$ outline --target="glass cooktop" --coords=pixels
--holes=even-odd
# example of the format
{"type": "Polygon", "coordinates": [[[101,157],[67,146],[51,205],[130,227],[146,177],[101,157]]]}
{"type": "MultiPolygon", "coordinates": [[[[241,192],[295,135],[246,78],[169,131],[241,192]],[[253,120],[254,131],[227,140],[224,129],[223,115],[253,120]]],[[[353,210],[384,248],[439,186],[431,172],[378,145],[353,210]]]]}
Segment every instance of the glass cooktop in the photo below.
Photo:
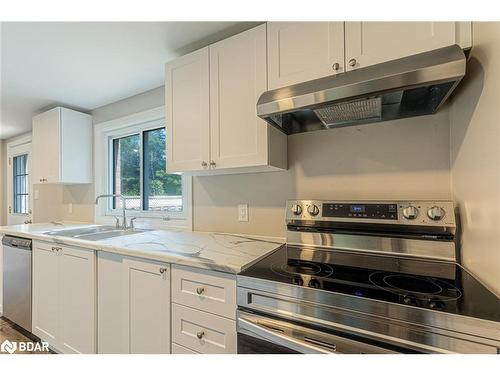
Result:
{"type": "Polygon", "coordinates": [[[344,294],[401,304],[495,321],[500,321],[500,299],[459,265],[454,263],[414,259],[406,259],[331,250],[309,249],[296,246],[284,246],[242,272],[240,275],[344,294]]]}

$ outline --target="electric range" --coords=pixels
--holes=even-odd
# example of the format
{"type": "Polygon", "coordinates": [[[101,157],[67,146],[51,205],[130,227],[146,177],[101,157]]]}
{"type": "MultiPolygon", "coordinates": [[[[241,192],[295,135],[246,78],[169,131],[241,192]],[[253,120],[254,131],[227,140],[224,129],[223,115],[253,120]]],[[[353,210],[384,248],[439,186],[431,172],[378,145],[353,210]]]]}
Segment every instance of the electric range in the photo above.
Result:
{"type": "Polygon", "coordinates": [[[238,275],[238,353],[392,353],[396,352],[441,353],[497,353],[500,347],[500,299],[458,263],[455,241],[456,226],[453,203],[446,201],[363,202],[341,201],[310,201],[291,201],[287,203],[287,244],[245,270],[238,275]]]}

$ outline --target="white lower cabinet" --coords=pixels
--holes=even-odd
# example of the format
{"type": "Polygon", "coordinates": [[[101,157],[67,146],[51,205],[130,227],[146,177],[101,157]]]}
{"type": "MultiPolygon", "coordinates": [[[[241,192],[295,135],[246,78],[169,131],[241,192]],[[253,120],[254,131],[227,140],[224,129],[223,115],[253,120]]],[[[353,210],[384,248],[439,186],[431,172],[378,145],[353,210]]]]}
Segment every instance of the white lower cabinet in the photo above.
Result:
{"type": "Polygon", "coordinates": [[[91,250],[56,245],[43,242],[34,242],[33,252],[33,334],[48,342],[55,350],[64,353],[81,353],[90,354],[96,352],[96,285],[95,252],[91,250]]]}
{"type": "Polygon", "coordinates": [[[170,353],[170,264],[100,252],[98,256],[98,353],[164,354],[170,353]]]}
{"type": "Polygon", "coordinates": [[[178,265],[172,265],[172,351],[177,353],[189,351],[192,353],[220,354],[235,354],[237,350],[236,315],[236,279],[235,275],[214,271],[178,265]]]}
{"type": "Polygon", "coordinates": [[[157,354],[170,353],[170,265],[161,264],[153,262],[131,259],[124,259],[125,283],[124,293],[125,313],[125,334],[129,341],[129,353],[146,354],[157,354]]]}
{"type": "Polygon", "coordinates": [[[237,344],[236,325],[235,320],[229,319],[174,303],[172,306],[172,336],[173,342],[198,353],[211,354],[221,354],[236,353],[237,344]]]}

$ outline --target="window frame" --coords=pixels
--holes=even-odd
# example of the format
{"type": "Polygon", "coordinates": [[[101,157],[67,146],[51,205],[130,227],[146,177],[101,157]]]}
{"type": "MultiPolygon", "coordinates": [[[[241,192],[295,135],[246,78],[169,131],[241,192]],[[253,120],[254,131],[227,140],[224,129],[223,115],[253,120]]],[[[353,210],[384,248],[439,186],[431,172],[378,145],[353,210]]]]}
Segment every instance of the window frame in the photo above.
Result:
{"type": "MultiPolygon", "coordinates": [[[[140,166],[140,178],[141,210],[126,210],[128,217],[136,217],[141,219],[136,222],[138,226],[158,228],[172,227],[192,230],[192,176],[186,172],[182,174],[183,195],[182,200],[183,208],[182,212],[150,211],[143,211],[143,168],[142,164],[144,159],[143,151],[143,132],[167,126],[163,106],[110,121],[95,124],[95,162],[96,180],[95,195],[112,194],[114,189],[113,150],[113,139],[120,138],[140,133],[141,139],[140,166]]],[[[96,209],[96,222],[110,224],[114,222],[114,216],[121,216],[122,210],[112,208],[112,198],[108,199],[101,199],[96,209]]]]}
{"type": "Polygon", "coordinates": [[[30,207],[30,191],[29,186],[30,182],[29,177],[30,177],[29,168],[29,153],[25,152],[11,157],[12,169],[12,207],[12,214],[21,215],[29,215],[30,207]],[[24,156],[25,160],[25,169],[23,174],[16,174],[16,159],[24,156]],[[16,212],[17,204],[17,196],[24,196],[25,200],[26,212],[16,212]],[[25,193],[19,193],[15,190],[20,186],[17,186],[17,178],[24,176],[25,180],[25,193]]]}

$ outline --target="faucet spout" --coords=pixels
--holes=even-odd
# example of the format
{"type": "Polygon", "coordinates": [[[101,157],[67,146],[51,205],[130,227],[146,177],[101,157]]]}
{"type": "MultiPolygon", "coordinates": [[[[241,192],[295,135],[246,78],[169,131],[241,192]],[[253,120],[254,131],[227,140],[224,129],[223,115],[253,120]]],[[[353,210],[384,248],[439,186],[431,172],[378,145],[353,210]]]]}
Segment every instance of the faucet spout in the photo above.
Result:
{"type": "MultiPolygon", "coordinates": [[[[126,210],[126,198],[124,197],[120,194],[101,194],[103,195],[98,195],[95,200],[95,204],[97,205],[100,199],[103,198],[109,198],[111,197],[116,198],[120,198],[122,202],[122,224],[121,226],[123,230],[128,229],[127,225],[126,210]]],[[[117,223],[117,227],[119,227],[118,222],[117,223]]]]}
{"type": "Polygon", "coordinates": [[[100,194],[102,195],[98,195],[95,200],[95,205],[97,205],[100,199],[103,198],[108,198],[112,197],[117,198],[123,198],[121,194],[100,194]]]}

